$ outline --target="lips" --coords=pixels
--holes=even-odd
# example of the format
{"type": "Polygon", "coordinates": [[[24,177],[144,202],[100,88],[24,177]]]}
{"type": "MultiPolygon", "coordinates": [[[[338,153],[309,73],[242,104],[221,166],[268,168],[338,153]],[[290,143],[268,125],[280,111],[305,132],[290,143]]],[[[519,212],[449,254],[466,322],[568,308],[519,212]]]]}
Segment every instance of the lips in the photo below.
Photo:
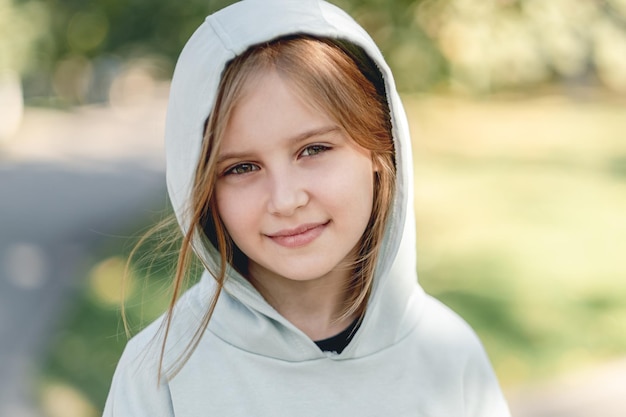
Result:
{"type": "Polygon", "coordinates": [[[324,230],[330,221],[322,223],[312,223],[301,225],[292,229],[284,229],[278,232],[266,235],[269,238],[274,242],[281,246],[289,248],[295,248],[307,245],[316,239],[324,230]]]}

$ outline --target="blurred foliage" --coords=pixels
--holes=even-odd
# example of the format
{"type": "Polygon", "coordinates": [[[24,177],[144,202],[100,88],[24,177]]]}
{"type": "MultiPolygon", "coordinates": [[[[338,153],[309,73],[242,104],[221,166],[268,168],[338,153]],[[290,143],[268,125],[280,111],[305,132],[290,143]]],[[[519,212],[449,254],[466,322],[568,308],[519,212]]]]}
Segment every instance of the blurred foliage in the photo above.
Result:
{"type": "Polygon", "coordinates": [[[93,101],[107,101],[109,88],[115,77],[124,71],[127,63],[138,59],[143,62],[152,61],[153,77],[166,78],[171,75],[173,65],[185,42],[208,14],[233,2],[226,0],[189,0],[182,2],[167,0],[46,0],[45,4],[50,15],[48,28],[49,36],[39,44],[39,59],[37,69],[28,73],[25,78],[25,89],[27,98],[57,96],[63,103],[76,104],[93,101]]]}
{"type": "Polygon", "coordinates": [[[33,65],[35,44],[41,37],[47,22],[45,11],[41,3],[33,1],[17,3],[12,0],[0,0],[0,74],[8,71],[20,73],[29,69],[33,65]]]}
{"type": "Polygon", "coordinates": [[[83,55],[90,59],[104,53],[117,54],[126,57],[138,54],[159,54],[173,60],[177,57],[186,41],[192,33],[202,22],[206,15],[233,2],[226,0],[187,0],[183,2],[177,2],[170,0],[98,0],[94,1],[72,0],[48,0],[47,4],[52,13],[51,31],[54,42],[50,51],[55,61],[69,55],[83,55]]]}
{"type": "Polygon", "coordinates": [[[595,85],[600,81],[605,87],[620,92],[626,92],[626,72],[622,71],[626,63],[626,0],[413,0],[388,2],[380,1],[340,1],[370,32],[386,54],[403,90],[410,91],[424,89],[442,88],[474,93],[486,93],[503,89],[517,89],[557,81],[569,84],[595,85]]]}
{"type": "MultiPolygon", "coordinates": [[[[505,89],[522,89],[558,82],[566,86],[602,86],[613,91],[626,93],[626,0],[394,0],[337,0],[338,5],[345,9],[370,32],[385,54],[395,74],[400,91],[456,91],[482,94],[505,89]]],[[[168,77],[186,40],[207,15],[229,4],[233,0],[188,0],[181,2],[165,0],[30,0],[26,3],[19,0],[0,0],[4,6],[0,21],[26,22],[9,34],[24,33],[21,44],[31,46],[37,37],[27,35],[35,27],[48,35],[38,41],[36,66],[32,66],[26,77],[26,96],[59,95],[70,103],[106,100],[106,94],[75,93],[108,84],[130,59],[152,57],[161,67],[155,76],[168,77]],[[26,9],[47,10],[47,19],[13,19],[8,17],[26,15],[26,9]],[[71,82],[87,84],[87,87],[57,87],[71,82]]],[[[18,56],[31,47],[16,46],[18,56]]]]}

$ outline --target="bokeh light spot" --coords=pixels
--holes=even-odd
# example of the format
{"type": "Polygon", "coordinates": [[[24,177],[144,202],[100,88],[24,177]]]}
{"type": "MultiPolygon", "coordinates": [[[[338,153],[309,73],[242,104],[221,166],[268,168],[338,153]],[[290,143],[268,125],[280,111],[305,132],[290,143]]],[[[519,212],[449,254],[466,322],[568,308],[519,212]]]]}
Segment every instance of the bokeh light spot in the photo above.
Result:
{"type": "Polygon", "coordinates": [[[89,274],[89,280],[91,292],[99,302],[108,305],[116,305],[122,302],[122,297],[128,298],[134,287],[134,276],[130,271],[126,273],[126,261],[120,257],[110,257],[99,263],[92,268],[89,274]]]}
{"type": "Polygon", "coordinates": [[[49,417],[94,417],[98,415],[96,409],[91,403],[79,390],[67,385],[58,383],[54,383],[46,387],[43,392],[42,399],[42,404],[44,409],[49,417]]]}
{"type": "Polygon", "coordinates": [[[109,30],[109,24],[106,16],[101,13],[95,12],[77,12],[70,20],[67,31],[67,37],[70,48],[76,52],[87,52],[97,48],[104,42],[109,30]]]}

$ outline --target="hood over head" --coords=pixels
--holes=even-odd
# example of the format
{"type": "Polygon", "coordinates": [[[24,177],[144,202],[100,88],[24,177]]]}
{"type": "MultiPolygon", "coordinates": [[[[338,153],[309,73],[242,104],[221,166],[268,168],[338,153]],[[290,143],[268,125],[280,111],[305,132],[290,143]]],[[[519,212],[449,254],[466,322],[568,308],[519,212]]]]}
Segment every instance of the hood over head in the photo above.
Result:
{"type": "MultiPolygon", "coordinates": [[[[395,194],[365,316],[358,331],[347,348],[333,359],[339,360],[362,357],[382,350],[406,336],[419,319],[424,293],[417,284],[411,146],[407,120],[389,68],[372,39],[351,17],[337,7],[320,0],[245,0],[234,4],[208,17],[192,36],[181,53],[172,80],[166,124],[166,160],[168,192],[177,218],[184,233],[189,227],[187,209],[201,150],[205,123],[213,107],[223,69],[235,57],[254,45],[288,35],[303,34],[346,41],[361,47],[377,65],[384,79],[392,126],[397,174],[395,194]]],[[[249,352],[289,361],[302,361],[325,357],[310,339],[272,308],[248,281],[233,269],[229,269],[228,277],[208,330],[232,345],[249,352]]],[[[181,299],[201,318],[216,285],[205,272],[198,297],[181,299]]],[[[208,265],[215,266],[220,259],[215,248],[196,245],[196,254],[208,265]]]]}

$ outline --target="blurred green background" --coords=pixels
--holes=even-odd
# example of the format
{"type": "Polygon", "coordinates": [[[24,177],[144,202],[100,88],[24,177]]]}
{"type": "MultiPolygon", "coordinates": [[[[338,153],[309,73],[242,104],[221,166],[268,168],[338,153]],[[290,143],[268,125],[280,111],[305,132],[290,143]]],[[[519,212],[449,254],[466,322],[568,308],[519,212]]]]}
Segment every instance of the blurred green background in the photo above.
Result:
{"type": "MultiPolygon", "coordinates": [[[[626,92],[626,37],[626,2],[621,0],[397,0],[338,0],[338,4],[351,13],[371,34],[384,52],[397,77],[399,88],[404,91],[488,94],[498,91],[521,91],[557,83],[561,89],[577,89],[583,86],[619,92],[626,92]]],[[[110,83],[128,62],[140,59],[152,61],[154,74],[166,78],[170,75],[176,58],[189,36],[208,14],[232,2],[225,0],[188,0],[177,2],[170,0],[0,0],[0,70],[12,69],[22,74],[27,98],[33,103],[75,104],[108,99],[110,83]]]]}
{"type": "MultiPolygon", "coordinates": [[[[371,0],[337,1],[375,37],[394,71],[411,121],[415,159],[415,199],[418,239],[418,271],[423,287],[461,314],[480,333],[505,389],[626,355],[626,262],[626,140],[626,0],[371,0]]],[[[82,105],[114,105],[148,79],[166,83],[183,44],[208,13],[227,5],[228,1],[116,0],[0,0],[0,80],[20,81],[26,106],[44,106],[64,109],[82,105]]],[[[105,399],[114,367],[125,342],[119,316],[121,276],[133,239],[109,239],[89,261],[86,277],[79,277],[83,290],[52,348],[42,373],[41,398],[53,417],[58,398],[69,398],[77,411],[64,417],[97,415],[105,399]]],[[[129,315],[136,329],[161,314],[167,302],[172,256],[171,249],[153,264],[144,263],[159,242],[151,242],[141,250],[127,285],[129,315]]],[[[128,235],[138,235],[154,218],[140,220],[128,235]]]]}

